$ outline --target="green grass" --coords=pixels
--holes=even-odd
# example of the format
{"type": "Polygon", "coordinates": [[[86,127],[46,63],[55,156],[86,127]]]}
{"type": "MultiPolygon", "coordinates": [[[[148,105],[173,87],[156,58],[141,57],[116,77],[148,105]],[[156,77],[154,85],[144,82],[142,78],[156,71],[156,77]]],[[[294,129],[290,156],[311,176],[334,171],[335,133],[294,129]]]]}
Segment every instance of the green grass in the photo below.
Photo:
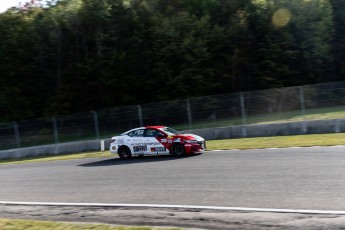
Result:
{"type": "MultiPolygon", "coordinates": [[[[278,112],[262,114],[252,115],[247,115],[246,120],[246,124],[265,124],[285,122],[289,122],[309,120],[317,120],[336,119],[345,118],[345,107],[332,107],[330,108],[322,108],[312,109],[306,110],[306,114],[302,115],[300,110],[289,111],[285,112],[278,112]]],[[[242,119],[240,116],[238,117],[223,118],[217,119],[213,119],[193,120],[193,129],[205,128],[218,127],[231,126],[242,125],[242,119]]],[[[182,126],[177,126],[177,129],[183,130],[184,129],[188,129],[188,125],[182,126]]]]}
{"type": "MultiPolygon", "coordinates": [[[[235,139],[217,140],[207,141],[207,146],[208,150],[216,150],[239,149],[271,148],[278,147],[282,148],[289,147],[299,147],[320,146],[324,146],[345,145],[345,133],[334,133],[330,134],[323,134],[303,135],[287,136],[265,137],[247,138],[235,139]]],[[[18,159],[0,160],[0,165],[9,164],[17,164],[26,163],[43,162],[63,160],[67,160],[87,158],[94,158],[115,157],[117,156],[112,154],[108,151],[103,152],[97,151],[99,152],[92,152],[72,154],[59,155],[39,157],[18,159]]]]}
{"type": "Polygon", "coordinates": [[[334,133],[330,134],[318,134],[306,135],[284,136],[266,137],[248,138],[208,141],[207,144],[207,148],[210,150],[236,149],[244,149],[267,148],[275,148],[298,147],[323,146],[345,145],[345,133],[334,133]]]}
{"type": "Polygon", "coordinates": [[[345,107],[333,107],[329,108],[324,108],[312,109],[306,110],[306,114],[302,115],[300,111],[293,111],[282,113],[279,115],[273,116],[275,115],[269,116],[259,116],[255,118],[253,116],[253,120],[250,120],[250,123],[258,124],[263,123],[283,122],[296,121],[313,120],[317,120],[336,119],[345,118],[345,107]],[[262,118],[265,117],[265,119],[262,118]]]}
{"type": "Polygon", "coordinates": [[[86,230],[164,230],[178,230],[181,228],[167,228],[145,227],[135,227],[115,226],[103,224],[94,224],[72,223],[55,222],[45,221],[21,220],[0,219],[0,229],[3,230],[39,230],[43,229],[48,230],[81,230],[79,229],[86,230]]]}

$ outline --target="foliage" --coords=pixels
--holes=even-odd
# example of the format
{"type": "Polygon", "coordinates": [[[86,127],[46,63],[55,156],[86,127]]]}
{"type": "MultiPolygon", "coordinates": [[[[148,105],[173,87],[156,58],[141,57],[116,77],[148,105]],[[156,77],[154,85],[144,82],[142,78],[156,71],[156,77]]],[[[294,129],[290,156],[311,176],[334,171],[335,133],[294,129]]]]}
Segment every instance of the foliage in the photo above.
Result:
{"type": "Polygon", "coordinates": [[[30,2],[21,7],[11,9],[0,15],[0,75],[0,121],[10,121],[35,117],[55,115],[97,109],[206,95],[342,80],[345,74],[345,34],[343,28],[345,21],[345,5],[342,0],[189,0],[51,0],[44,5],[30,2]]]}

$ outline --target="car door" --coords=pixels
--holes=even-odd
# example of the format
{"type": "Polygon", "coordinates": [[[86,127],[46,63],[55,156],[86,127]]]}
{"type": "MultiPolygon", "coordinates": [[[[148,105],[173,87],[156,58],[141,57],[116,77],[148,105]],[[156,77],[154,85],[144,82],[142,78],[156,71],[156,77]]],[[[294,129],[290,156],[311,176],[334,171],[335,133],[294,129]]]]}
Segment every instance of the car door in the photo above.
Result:
{"type": "Polygon", "coordinates": [[[164,146],[164,143],[166,143],[166,135],[162,132],[156,129],[148,128],[144,130],[144,137],[146,138],[145,142],[147,143],[147,154],[152,155],[163,154],[169,154],[169,150],[164,146]]]}
{"type": "Polygon", "coordinates": [[[144,155],[148,150],[146,139],[144,136],[144,133],[145,129],[143,128],[141,129],[137,129],[127,134],[130,138],[129,146],[132,153],[132,155],[144,155]]]}

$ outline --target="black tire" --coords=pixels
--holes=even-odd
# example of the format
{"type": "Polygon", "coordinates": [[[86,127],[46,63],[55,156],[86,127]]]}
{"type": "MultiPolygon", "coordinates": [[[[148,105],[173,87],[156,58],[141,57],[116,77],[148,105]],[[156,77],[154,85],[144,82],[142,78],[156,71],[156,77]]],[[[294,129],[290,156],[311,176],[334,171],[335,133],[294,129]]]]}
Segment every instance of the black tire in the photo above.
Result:
{"type": "Polygon", "coordinates": [[[185,155],[185,150],[183,145],[181,144],[174,144],[171,148],[171,153],[172,155],[180,157],[181,156],[185,155]]]}
{"type": "Polygon", "coordinates": [[[121,159],[130,159],[132,156],[130,149],[126,146],[121,146],[118,150],[118,154],[121,159]]]}

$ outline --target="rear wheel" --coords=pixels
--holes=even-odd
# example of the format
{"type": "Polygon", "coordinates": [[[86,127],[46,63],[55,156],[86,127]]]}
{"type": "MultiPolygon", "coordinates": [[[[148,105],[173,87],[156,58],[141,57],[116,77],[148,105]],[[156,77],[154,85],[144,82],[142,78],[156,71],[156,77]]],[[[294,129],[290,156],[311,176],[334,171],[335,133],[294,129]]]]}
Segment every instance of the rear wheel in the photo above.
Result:
{"type": "Polygon", "coordinates": [[[175,156],[183,156],[185,154],[185,150],[183,145],[181,144],[174,144],[171,148],[171,154],[175,156]]]}
{"type": "Polygon", "coordinates": [[[121,159],[128,159],[132,157],[132,155],[130,149],[126,146],[121,146],[118,150],[118,154],[121,159]]]}

